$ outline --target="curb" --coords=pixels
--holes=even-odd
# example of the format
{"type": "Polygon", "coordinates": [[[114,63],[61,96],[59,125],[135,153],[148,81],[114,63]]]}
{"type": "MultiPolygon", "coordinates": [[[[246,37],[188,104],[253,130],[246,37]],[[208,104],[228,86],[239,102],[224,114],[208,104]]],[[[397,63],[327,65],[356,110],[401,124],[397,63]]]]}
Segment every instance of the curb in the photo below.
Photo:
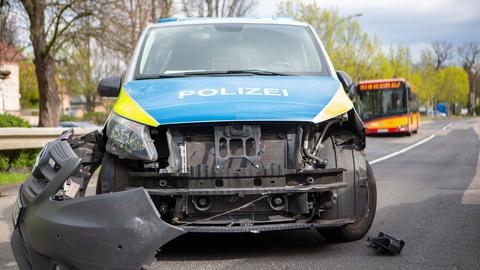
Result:
{"type": "Polygon", "coordinates": [[[19,186],[20,188],[21,183],[17,183],[19,184],[12,184],[1,186],[0,187],[0,197],[11,195],[16,195],[18,192],[19,186]]]}

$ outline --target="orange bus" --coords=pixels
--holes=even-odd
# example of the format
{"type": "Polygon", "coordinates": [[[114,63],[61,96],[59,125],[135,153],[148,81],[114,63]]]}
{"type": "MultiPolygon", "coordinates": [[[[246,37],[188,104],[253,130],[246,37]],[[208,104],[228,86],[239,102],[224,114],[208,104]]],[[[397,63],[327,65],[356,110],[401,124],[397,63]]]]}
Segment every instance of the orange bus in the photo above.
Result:
{"type": "Polygon", "coordinates": [[[419,125],[419,108],[418,99],[415,93],[415,87],[404,79],[387,79],[385,80],[375,80],[361,81],[357,86],[357,92],[358,96],[357,109],[365,125],[366,134],[393,133],[403,133],[409,135],[418,131],[419,125]]]}

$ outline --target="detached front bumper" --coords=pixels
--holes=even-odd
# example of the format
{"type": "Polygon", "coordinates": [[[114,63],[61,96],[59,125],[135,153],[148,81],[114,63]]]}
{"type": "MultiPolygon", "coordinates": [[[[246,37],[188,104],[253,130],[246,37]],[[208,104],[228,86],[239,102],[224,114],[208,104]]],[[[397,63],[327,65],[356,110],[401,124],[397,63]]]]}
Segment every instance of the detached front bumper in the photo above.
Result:
{"type": "Polygon", "coordinates": [[[72,149],[67,141],[67,136],[62,136],[57,141],[49,143],[43,151],[32,174],[21,188],[19,196],[21,208],[14,217],[16,224],[11,243],[12,249],[20,269],[54,269],[58,266],[62,269],[139,269],[144,265],[152,262],[157,251],[162,245],[184,233],[183,229],[172,226],[162,221],[147,192],[141,188],[126,191],[66,200],[54,200],[55,195],[67,178],[78,172],[81,166],[81,160],[72,149]]]}

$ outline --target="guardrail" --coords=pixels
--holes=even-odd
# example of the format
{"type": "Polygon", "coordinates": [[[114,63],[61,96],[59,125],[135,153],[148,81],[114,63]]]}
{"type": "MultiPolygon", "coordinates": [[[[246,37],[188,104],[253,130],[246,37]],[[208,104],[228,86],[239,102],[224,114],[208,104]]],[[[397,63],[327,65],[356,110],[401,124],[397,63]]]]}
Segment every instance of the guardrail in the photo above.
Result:
{"type": "MultiPolygon", "coordinates": [[[[0,128],[0,150],[28,149],[35,148],[43,148],[45,144],[56,139],[62,132],[70,128],[0,128]]],[[[92,128],[74,128],[74,134],[79,135],[85,134],[96,130],[92,128]]]]}

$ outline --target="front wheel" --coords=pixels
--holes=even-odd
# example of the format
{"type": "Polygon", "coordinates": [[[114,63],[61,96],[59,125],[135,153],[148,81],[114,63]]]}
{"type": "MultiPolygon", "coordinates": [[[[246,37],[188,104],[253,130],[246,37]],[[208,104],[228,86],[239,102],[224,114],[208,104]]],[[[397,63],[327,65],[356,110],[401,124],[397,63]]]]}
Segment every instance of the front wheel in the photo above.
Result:
{"type": "Polygon", "coordinates": [[[376,210],[377,199],[377,195],[376,184],[372,169],[369,163],[367,161],[367,181],[366,185],[367,191],[367,204],[362,213],[357,219],[354,223],[346,225],[342,227],[330,229],[318,230],[321,235],[329,240],[343,242],[348,241],[352,241],[360,239],[368,232],[373,222],[376,210]]]}

